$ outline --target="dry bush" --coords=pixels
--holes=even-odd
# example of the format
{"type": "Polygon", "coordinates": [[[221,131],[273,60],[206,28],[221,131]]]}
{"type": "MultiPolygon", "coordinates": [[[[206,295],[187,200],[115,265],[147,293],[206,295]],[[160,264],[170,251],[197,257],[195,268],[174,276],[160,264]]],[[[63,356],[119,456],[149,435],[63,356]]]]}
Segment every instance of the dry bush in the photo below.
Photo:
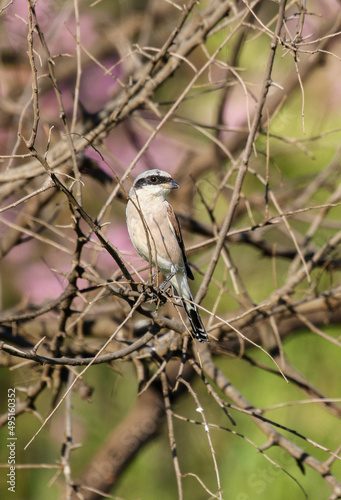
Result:
{"type": "MultiPolygon", "coordinates": [[[[341,498],[339,433],[340,401],[340,339],[337,328],[341,321],[340,257],[340,90],[339,86],[341,21],[338,2],[329,0],[307,2],[214,0],[179,3],[168,1],[129,2],[31,1],[2,3],[0,140],[1,146],[0,199],[2,300],[1,327],[2,401],[7,401],[9,386],[16,389],[17,436],[16,489],[24,498],[47,498],[49,481],[58,480],[60,498],[99,498],[122,491],[127,497],[158,498],[153,470],[145,463],[131,475],[128,463],[145,453],[144,444],[152,439],[164,443],[167,437],[158,435],[167,427],[168,452],[159,447],[151,468],[174,465],[174,471],[162,477],[164,498],[218,498],[274,498],[273,484],[285,480],[284,498],[305,498],[341,498]],[[171,296],[149,282],[150,271],[132,249],[125,226],[125,205],[133,177],[150,167],[168,170],[182,187],[170,199],[181,221],[188,254],[196,280],[192,286],[211,340],[207,346],[193,341],[182,312],[171,296]],[[103,434],[96,451],[86,438],[94,421],[103,434]],[[38,453],[50,429],[53,434],[45,456],[38,453]],[[37,469],[47,469],[42,482],[32,482],[37,469]],[[118,478],[137,484],[119,489],[118,478]],[[33,471],[31,479],[24,479],[25,467],[33,471]],[[80,439],[83,452],[74,449],[80,439]],[[264,465],[258,466],[257,450],[264,465]],[[35,493],[27,493],[28,483],[35,493]]],[[[9,418],[4,404],[2,437],[7,438],[9,418]]],[[[5,451],[2,475],[9,466],[5,451]]]]}

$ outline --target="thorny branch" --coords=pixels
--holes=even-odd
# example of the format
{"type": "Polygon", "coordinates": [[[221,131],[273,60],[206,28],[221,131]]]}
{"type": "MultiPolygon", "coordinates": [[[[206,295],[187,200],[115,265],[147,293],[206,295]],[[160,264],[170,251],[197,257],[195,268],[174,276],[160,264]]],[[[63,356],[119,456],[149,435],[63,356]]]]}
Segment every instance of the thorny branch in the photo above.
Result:
{"type": "MultiPolygon", "coordinates": [[[[30,444],[65,405],[65,433],[57,475],[64,472],[64,498],[97,499],[110,492],[145,443],[156,436],[166,421],[178,499],[187,498],[187,477],[195,477],[198,489],[215,498],[224,498],[229,486],[220,472],[219,446],[211,434],[212,428],[245,440],[305,491],[306,484],[268,455],[268,449],[280,448],[296,461],[300,471],[309,466],[329,488],[331,500],[341,499],[341,485],[336,476],[341,451],[334,432],[329,445],[295,427],[268,417],[269,408],[292,407],[286,398],[267,405],[259,402],[261,391],[249,402],[241,381],[232,384],[222,368],[221,359],[247,364],[268,378],[282,375],[307,398],[299,402],[321,407],[333,419],[341,418],[340,399],[322,390],[288,353],[287,339],[297,340],[298,330],[322,347],[326,360],[341,344],[332,327],[341,323],[340,259],[340,208],[341,198],[339,126],[331,120],[327,127],[310,127],[310,102],[315,99],[311,81],[318,82],[322,66],[324,86],[341,57],[336,44],[341,32],[341,17],[330,8],[330,0],[308,3],[216,0],[203,4],[195,0],[184,3],[149,1],[147,9],[115,6],[114,25],[98,18],[101,34],[91,46],[83,22],[89,12],[81,0],[58,5],[56,18],[71,36],[73,45],[65,50],[54,43],[51,19],[40,3],[27,0],[26,13],[16,12],[12,1],[0,9],[7,35],[16,41],[2,51],[3,92],[0,134],[2,168],[0,172],[2,305],[0,320],[0,362],[21,375],[15,412],[22,419],[31,412],[42,422],[37,434],[26,437],[30,444]],[[196,296],[212,342],[207,347],[193,342],[176,301],[168,291],[160,291],[146,276],[147,267],[126,251],[121,228],[128,191],[135,173],[147,168],[168,169],[182,186],[172,201],[182,223],[188,253],[198,285],[196,296]],[[87,401],[93,390],[83,376],[99,391],[95,374],[99,364],[107,364],[118,370],[133,363],[140,392],[130,413],[126,413],[77,480],[72,469],[74,443],[71,399],[76,391],[87,401]],[[210,470],[209,482],[189,471],[181,455],[183,440],[174,419],[196,427],[206,438],[205,468],[210,470]],[[243,434],[239,429],[241,416],[258,427],[267,440],[263,447],[251,439],[251,425],[243,434]],[[200,422],[173,410],[186,397],[200,414],[200,422]],[[50,393],[51,410],[43,416],[38,402],[50,393]],[[216,425],[212,407],[228,418],[228,425],[216,425]],[[12,64],[26,77],[12,85],[12,64]],[[19,40],[12,26],[25,30],[24,50],[19,40]],[[276,364],[265,362],[257,356],[266,350],[276,364]],[[42,288],[38,302],[29,294],[42,288]],[[103,92],[101,85],[109,77],[110,87],[103,92]],[[95,73],[97,83],[84,84],[95,73]],[[59,290],[50,297],[53,281],[59,290]],[[316,145],[332,153],[324,156],[316,145]],[[37,282],[42,275],[47,279],[42,286],[37,282]]],[[[311,362],[322,377],[328,362],[315,354],[311,362]]],[[[100,15],[95,1],[88,23],[100,15]]],[[[0,425],[7,426],[7,415],[0,415],[0,425]]],[[[332,372],[336,380],[339,367],[336,362],[332,372]]]]}

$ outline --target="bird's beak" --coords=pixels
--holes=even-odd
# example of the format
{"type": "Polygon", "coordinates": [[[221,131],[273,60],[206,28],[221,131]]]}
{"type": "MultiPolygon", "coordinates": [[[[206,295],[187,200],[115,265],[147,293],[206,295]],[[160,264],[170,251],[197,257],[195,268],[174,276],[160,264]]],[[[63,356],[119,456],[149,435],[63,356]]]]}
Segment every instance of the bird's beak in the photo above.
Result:
{"type": "Polygon", "coordinates": [[[167,187],[165,188],[168,189],[178,189],[180,187],[178,183],[177,183],[173,180],[172,180],[163,186],[167,187]]]}

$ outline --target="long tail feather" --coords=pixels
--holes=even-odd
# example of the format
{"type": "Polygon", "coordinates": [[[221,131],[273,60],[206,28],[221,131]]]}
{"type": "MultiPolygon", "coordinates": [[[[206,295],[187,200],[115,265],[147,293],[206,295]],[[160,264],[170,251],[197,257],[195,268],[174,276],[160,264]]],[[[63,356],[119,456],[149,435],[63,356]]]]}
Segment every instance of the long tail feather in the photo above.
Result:
{"type": "Polygon", "coordinates": [[[195,338],[200,342],[210,342],[206,331],[204,327],[197,308],[195,305],[188,302],[182,299],[182,303],[186,312],[188,318],[192,327],[193,333],[195,338]]]}
{"type": "Polygon", "coordinates": [[[207,333],[200,317],[198,309],[195,304],[187,301],[194,301],[190,290],[186,275],[178,273],[170,281],[177,295],[181,296],[181,300],[187,316],[191,325],[195,339],[201,342],[209,342],[209,339],[207,333]]]}

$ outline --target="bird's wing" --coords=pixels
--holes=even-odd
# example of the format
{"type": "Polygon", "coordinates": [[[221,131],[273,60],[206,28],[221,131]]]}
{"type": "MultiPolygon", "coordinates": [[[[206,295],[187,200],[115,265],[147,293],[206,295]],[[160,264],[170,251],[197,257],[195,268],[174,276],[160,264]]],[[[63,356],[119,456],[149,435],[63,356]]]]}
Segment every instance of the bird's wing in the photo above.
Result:
{"type": "Polygon", "coordinates": [[[173,208],[168,202],[167,207],[167,211],[169,223],[172,231],[175,235],[178,243],[180,247],[182,254],[186,270],[187,276],[189,279],[194,280],[194,277],[188,262],[186,254],[183,240],[181,230],[180,224],[178,218],[175,213],[173,208]]]}

